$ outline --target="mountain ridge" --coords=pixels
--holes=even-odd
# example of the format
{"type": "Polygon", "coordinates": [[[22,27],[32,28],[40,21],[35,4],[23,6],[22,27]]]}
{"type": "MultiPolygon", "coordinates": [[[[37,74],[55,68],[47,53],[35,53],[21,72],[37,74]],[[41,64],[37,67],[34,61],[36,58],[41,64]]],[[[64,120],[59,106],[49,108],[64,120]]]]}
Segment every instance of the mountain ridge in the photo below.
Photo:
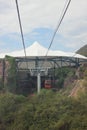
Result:
{"type": "Polygon", "coordinates": [[[87,44],[85,45],[78,50],[77,51],[76,53],[83,55],[87,57],[87,44]]]}

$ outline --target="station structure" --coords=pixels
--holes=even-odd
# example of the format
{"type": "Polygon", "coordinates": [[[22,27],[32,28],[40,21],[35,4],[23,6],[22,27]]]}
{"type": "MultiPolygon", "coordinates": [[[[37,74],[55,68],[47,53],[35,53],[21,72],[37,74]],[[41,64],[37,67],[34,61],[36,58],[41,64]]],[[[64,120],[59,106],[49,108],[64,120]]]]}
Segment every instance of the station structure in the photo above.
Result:
{"type": "MultiPolygon", "coordinates": [[[[61,51],[57,50],[49,50],[47,55],[46,56],[47,50],[48,49],[44,47],[37,42],[34,42],[32,45],[26,48],[26,58],[24,55],[24,50],[15,51],[10,53],[4,53],[0,54],[0,56],[1,62],[3,58],[4,59],[6,55],[10,56],[15,58],[17,71],[19,74],[20,80],[24,81],[24,80],[30,76],[32,77],[36,77],[37,79],[37,91],[39,94],[41,87],[41,77],[51,75],[51,71],[54,71],[55,68],[57,68],[65,66],[75,66],[77,67],[83,63],[87,62],[87,57],[84,56],[76,53],[66,52],[61,51]]],[[[2,68],[2,70],[4,69],[3,64],[2,62],[2,65],[0,63],[0,71],[2,68]]]]}

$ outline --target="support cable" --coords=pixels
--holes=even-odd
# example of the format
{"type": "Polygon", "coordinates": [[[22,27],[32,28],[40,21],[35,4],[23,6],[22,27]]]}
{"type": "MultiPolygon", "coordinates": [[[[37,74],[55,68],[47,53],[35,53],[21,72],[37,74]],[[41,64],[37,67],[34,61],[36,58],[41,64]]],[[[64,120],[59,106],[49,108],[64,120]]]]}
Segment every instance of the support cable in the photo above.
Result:
{"type": "Polygon", "coordinates": [[[68,1],[68,3],[67,2],[65,3],[61,16],[60,17],[58,24],[54,32],[52,39],[51,40],[49,47],[48,48],[47,52],[46,52],[46,57],[49,51],[49,50],[51,47],[53,43],[53,40],[54,40],[55,36],[63,20],[66,13],[67,12],[67,10],[70,4],[71,0],[68,1]],[[66,5],[67,4],[67,5],[66,5]]]}
{"type": "Polygon", "coordinates": [[[42,68],[43,65],[45,61],[46,63],[48,53],[52,45],[56,34],[63,20],[68,8],[70,4],[71,0],[66,0],[65,4],[60,17],[58,23],[58,24],[55,30],[53,35],[49,46],[46,53],[45,58],[45,59],[41,65],[42,68]]]}
{"type": "Polygon", "coordinates": [[[25,44],[23,31],[21,21],[19,9],[18,2],[19,1],[15,0],[16,4],[17,11],[19,23],[21,36],[22,40],[23,48],[25,57],[27,69],[28,69],[27,56],[26,58],[27,54],[26,56],[26,51],[25,44]]]}

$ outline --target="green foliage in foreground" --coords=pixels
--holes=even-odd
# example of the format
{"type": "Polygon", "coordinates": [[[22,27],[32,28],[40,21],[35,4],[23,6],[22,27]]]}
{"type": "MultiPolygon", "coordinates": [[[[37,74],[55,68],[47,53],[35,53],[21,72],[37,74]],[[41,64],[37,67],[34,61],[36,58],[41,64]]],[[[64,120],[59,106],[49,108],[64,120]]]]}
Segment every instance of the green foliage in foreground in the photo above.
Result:
{"type": "Polygon", "coordinates": [[[0,130],[87,130],[87,96],[86,94],[79,96],[79,97],[76,101],[76,99],[69,98],[71,97],[61,96],[63,95],[57,92],[56,93],[49,90],[43,90],[40,95],[37,95],[26,97],[19,95],[14,95],[9,93],[0,95],[0,130]],[[83,100],[84,97],[84,102],[83,100]]]}

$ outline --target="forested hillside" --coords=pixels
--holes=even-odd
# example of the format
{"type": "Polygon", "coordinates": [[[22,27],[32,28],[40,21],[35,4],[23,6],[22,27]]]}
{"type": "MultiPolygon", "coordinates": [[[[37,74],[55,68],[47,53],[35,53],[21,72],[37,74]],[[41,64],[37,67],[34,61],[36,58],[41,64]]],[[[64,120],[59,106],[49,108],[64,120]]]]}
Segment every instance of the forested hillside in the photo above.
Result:
{"type": "MultiPolygon", "coordinates": [[[[85,67],[80,67],[79,70],[79,76],[75,77],[75,70],[69,71],[71,70],[62,68],[64,69],[62,71],[64,75],[61,74],[60,83],[59,81],[60,85],[58,91],[49,90],[45,89],[41,90],[41,93],[37,95],[35,92],[33,95],[29,95],[26,97],[22,95],[13,94],[8,92],[2,91],[1,90],[0,97],[0,130],[87,130],[87,68],[85,67]],[[74,94],[70,94],[72,93],[74,88],[76,89],[75,93],[74,94]]],[[[56,75],[60,75],[59,74],[61,70],[60,71],[56,71],[56,75]]]]}
{"type": "Polygon", "coordinates": [[[7,94],[1,94],[0,97],[0,130],[41,130],[86,130],[87,128],[87,94],[83,94],[78,96],[78,99],[73,99],[75,98],[65,96],[64,94],[59,93],[55,93],[52,91],[48,90],[43,90],[40,95],[36,95],[32,97],[27,97],[14,95],[9,93],[7,94]]]}

